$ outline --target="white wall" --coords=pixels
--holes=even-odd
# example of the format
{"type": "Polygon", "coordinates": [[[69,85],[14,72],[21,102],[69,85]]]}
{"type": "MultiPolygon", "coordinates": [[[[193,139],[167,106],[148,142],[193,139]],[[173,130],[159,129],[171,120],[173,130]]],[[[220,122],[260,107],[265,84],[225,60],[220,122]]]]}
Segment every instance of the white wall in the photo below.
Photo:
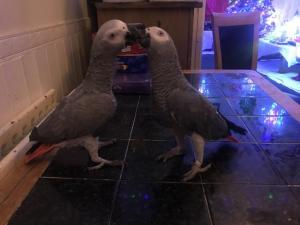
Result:
{"type": "Polygon", "coordinates": [[[59,23],[80,18],[87,17],[87,9],[85,0],[0,0],[0,36],[9,34],[13,34],[47,26],[55,25],[59,23]]]}
{"type": "Polygon", "coordinates": [[[58,98],[70,92],[81,81],[86,69],[88,57],[89,43],[89,20],[87,16],[86,0],[0,0],[0,129],[8,123],[16,116],[49,90],[53,88],[57,90],[58,98]]]}

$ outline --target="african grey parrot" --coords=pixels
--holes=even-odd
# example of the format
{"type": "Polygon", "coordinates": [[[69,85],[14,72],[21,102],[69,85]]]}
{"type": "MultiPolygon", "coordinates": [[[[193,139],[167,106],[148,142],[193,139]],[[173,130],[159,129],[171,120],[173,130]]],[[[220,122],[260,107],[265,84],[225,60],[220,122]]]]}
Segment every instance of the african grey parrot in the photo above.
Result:
{"type": "Polygon", "coordinates": [[[184,76],[181,70],[175,46],[172,39],[165,30],[157,27],[151,27],[146,29],[146,33],[140,41],[141,45],[147,49],[150,68],[150,72],[152,76],[152,85],[154,108],[154,112],[158,113],[158,118],[160,123],[165,126],[171,128],[176,138],[177,146],[166,153],[158,157],[165,161],[174,156],[183,154],[184,146],[184,135],[190,135],[195,149],[195,161],[190,171],[185,174],[183,180],[186,181],[194,178],[197,173],[203,172],[209,169],[210,165],[202,167],[204,152],[204,148],[205,140],[212,140],[230,137],[230,130],[243,134],[247,133],[245,129],[236,125],[228,120],[217,111],[210,102],[195,89],[191,86],[184,76]]]}
{"type": "MultiPolygon", "coordinates": [[[[113,116],[117,106],[116,100],[112,91],[112,81],[116,68],[116,57],[120,50],[125,47],[126,41],[130,34],[127,25],[123,22],[119,20],[110,20],[103,24],[98,31],[96,35],[92,46],[89,64],[85,78],[80,85],[64,98],[52,113],[39,126],[34,128],[30,135],[30,141],[34,141],[45,144],[52,144],[51,149],[59,149],[65,147],[80,146],[84,147],[88,151],[92,161],[99,164],[91,169],[100,168],[106,164],[111,165],[120,165],[121,161],[110,161],[99,157],[98,152],[99,148],[113,143],[113,140],[105,142],[101,142],[94,136],[96,131],[102,128],[111,117],[113,116]]],[[[34,150],[27,157],[27,162],[43,153],[35,153],[39,151],[34,150]]],[[[45,147],[41,151],[47,152],[47,146],[43,145],[45,147]]]]}

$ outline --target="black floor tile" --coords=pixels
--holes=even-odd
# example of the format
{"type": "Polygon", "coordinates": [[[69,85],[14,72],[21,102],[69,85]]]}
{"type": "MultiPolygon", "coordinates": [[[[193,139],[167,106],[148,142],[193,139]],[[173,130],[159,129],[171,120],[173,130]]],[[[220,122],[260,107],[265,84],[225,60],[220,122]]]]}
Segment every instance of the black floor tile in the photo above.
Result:
{"type": "Polygon", "coordinates": [[[284,178],[289,184],[300,185],[300,144],[262,144],[261,146],[262,148],[268,155],[273,162],[276,167],[280,172],[284,178]]]}
{"type": "Polygon", "coordinates": [[[201,185],[181,184],[142,183],[122,182],[119,191],[111,223],[113,225],[164,225],[168,224],[177,225],[194,225],[198,224],[205,225],[210,225],[208,214],[204,199],[204,196],[201,185]]]}
{"type": "Polygon", "coordinates": [[[144,95],[140,97],[140,98],[139,104],[137,112],[139,114],[144,114],[151,113],[152,111],[152,99],[151,95],[144,95]]]}
{"type": "Polygon", "coordinates": [[[229,83],[227,84],[222,86],[222,90],[225,96],[228,97],[238,97],[236,96],[245,97],[253,96],[260,97],[268,97],[266,93],[256,85],[254,84],[249,84],[233,83],[229,83]]]}
{"type": "MultiPolygon", "coordinates": [[[[189,75],[188,80],[216,106],[229,120],[249,130],[247,136],[231,133],[241,143],[233,143],[223,140],[205,143],[204,164],[212,163],[212,168],[198,176],[189,183],[183,183],[181,180],[184,173],[189,170],[194,160],[193,149],[190,138],[186,138],[186,154],[169,160],[165,163],[156,161],[157,156],[167,151],[176,145],[172,131],[161,126],[151,118],[151,96],[117,95],[118,109],[112,120],[99,134],[100,139],[128,139],[137,108],[137,114],[122,176],[115,205],[112,205],[117,181],[106,181],[101,179],[116,180],[120,178],[121,167],[107,167],[94,171],[88,171],[87,167],[92,165],[86,150],[78,148],[60,150],[46,171],[10,221],[9,225],[34,225],[39,224],[52,225],[62,224],[83,225],[103,224],[120,225],[158,225],[162,224],[181,225],[211,225],[201,182],[204,183],[213,219],[214,225],[273,225],[300,224],[300,188],[299,181],[300,149],[299,145],[290,143],[300,143],[300,124],[284,113],[282,108],[277,105],[257,86],[243,74],[232,76],[224,73],[212,76],[204,75],[200,77],[189,75]],[[264,144],[256,145],[254,136],[258,142],[289,143],[291,144],[264,144]],[[295,186],[285,186],[282,178],[295,186]],[[243,96],[253,96],[256,98],[243,98],[243,96]],[[264,116],[280,114],[285,116],[264,116]],[[249,117],[247,115],[262,115],[249,117]],[[108,220],[112,214],[112,221],[108,220]]],[[[124,140],[103,148],[99,153],[103,158],[123,160],[128,142],[124,140]]]]}
{"type": "Polygon", "coordinates": [[[107,225],[109,220],[112,204],[113,195],[115,186],[115,182],[84,181],[47,179],[46,179],[40,179],[24,202],[22,204],[10,221],[8,225],[57,225],[61,224],[66,225],[102,225],[100,224],[107,225]]]}
{"type": "Polygon", "coordinates": [[[170,129],[166,128],[162,126],[155,120],[151,117],[151,114],[137,114],[135,124],[133,129],[132,138],[135,139],[141,139],[162,140],[168,140],[174,137],[170,129]]]}
{"type": "Polygon", "coordinates": [[[287,115],[288,113],[279,105],[273,100],[270,98],[245,97],[244,97],[240,97],[242,98],[228,98],[228,100],[234,111],[240,115],[256,116],[261,115],[278,116],[287,115]]]}
{"type": "MultiPolygon", "coordinates": [[[[108,166],[104,166],[103,168],[96,170],[89,171],[87,167],[97,165],[91,161],[88,152],[83,148],[71,148],[69,149],[63,149],[58,152],[45,172],[42,176],[51,177],[56,177],[79,178],[84,178],[107,179],[119,179],[121,170],[121,166],[116,166],[112,167],[108,166]]],[[[99,150],[99,155],[103,158],[110,160],[124,160],[125,153],[127,145],[127,141],[117,141],[116,143],[110,146],[105,146],[99,150]]]]}
{"type": "Polygon", "coordinates": [[[232,109],[225,98],[208,98],[208,99],[221,114],[226,116],[227,115],[237,115],[232,109]]]}
{"type": "Polygon", "coordinates": [[[253,82],[246,74],[240,73],[235,74],[229,73],[225,73],[223,74],[214,74],[213,76],[217,82],[223,84],[221,85],[226,85],[234,83],[239,84],[253,84],[253,82]]]}
{"type": "Polygon", "coordinates": [[[259,149],[257,145],[248,143],[243,143],[235,144],[237,143],[219,142],[211,142],[206,144],[205,149],[205,162],[212,164],[212,167],[207,172],[202,174],[203,182],[212,183],[242,183],[265,184],[283,184],[284,182],[273,170],[269,160],[264,156],[263,152],[259,149]]]}
{"type": "Polygon", "coordinates": [[[215,225],[243,225],[247,224],[264,225],[285,225],[287,224],[296,225],[300,224],[300,208],[298,203],[294,198],[289,189],[290,188],[277,186],[252,186],[240,185],[227,184],[223,185],[206,185],[206,191],[212,212],[213,220],[215,225]]]}
{"type": "Polygon", "coordinates": [[[249,129],[255,137],[258,142],[267,143],[300,143],[300,132],[296,132],[300,130],[300,124],[290,116],[261,116],[259,117],[242,117],[242,118],[249,129]]]}
{"type": "MultiPolygon", "coordinates": [[[[188,171],[191,167],[194,160],[193,153],[188,138],[187,138],[185,147],[186,145],[185,155],[175,157],[170,159],[166,162],[158,161],[157,158],[160,155],[168,151],[172,148],[176,146],[175,141],[146,141],[140,140],[132,141],[129,147],[126,160],[126,164],[124,170],[122,179],[134,180],[141,181],[181,181],[184,173],[188,171]]],[[[194,178],[193,182],[200,181],[199,177],[195,179],[194,178]]]]}
{"type": "Polygon", "coordinates": [[[104,128],[100,130],[97,134],[97,136],[98,134],[100,139],[107,139],[111,138],[124,139],[128,139],[133,122],[135,114],[136,108],[136,106],[129,106],[127,107],[123,106],[118,108],[116,112],[111,121],[108,122],[104,128]]]}
{"type": "Polygon", "coordinates": [[[123,108],[127,109],[125,108],[135,108],[137,104],[139,99],[139,95],[134,95],[122,94],[118,94],[116,95],[115,96],[117,101],[118,107],[119,108],[123,109],[123,108]]]}
{"type": "Polygon", "coordinates": [[[295,196],[299,203],[300,205],[300,186],[298,185],[299,186],[295,186],[291,187],[291,190],[295,196]]]}

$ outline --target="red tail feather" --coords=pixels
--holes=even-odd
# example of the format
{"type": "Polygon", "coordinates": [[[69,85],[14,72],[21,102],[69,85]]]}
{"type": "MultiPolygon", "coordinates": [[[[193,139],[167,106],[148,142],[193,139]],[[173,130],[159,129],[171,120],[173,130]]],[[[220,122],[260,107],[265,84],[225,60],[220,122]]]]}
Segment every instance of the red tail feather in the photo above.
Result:
{"type": "Polygon", "coordinates": [[[34,160],[35,159],[57,148],[53,145],[51,145],[41,144],[35,151],[30,154],[26,155],[25,158],[25,164],[27,164],[34,160]]]}

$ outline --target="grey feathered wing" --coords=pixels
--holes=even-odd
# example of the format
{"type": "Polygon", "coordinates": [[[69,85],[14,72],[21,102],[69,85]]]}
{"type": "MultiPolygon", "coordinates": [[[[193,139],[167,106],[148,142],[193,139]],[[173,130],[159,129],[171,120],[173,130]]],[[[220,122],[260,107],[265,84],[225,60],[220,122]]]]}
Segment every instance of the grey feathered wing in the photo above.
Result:
{"type": "Polygon", "coordinates": [[[47,118],[41,125],[34,129],[30,136],[30,140],[45,143],[57,143],[62,141],[87,135],[91,135],[111,118],[114,113],[116,105],[113,95],[94,93],[82,93],[74,92],[71,96],[67,96],[47,118]]]}
{"type": "Polygon", "coordinates": [[[204,138],[208,140],[213,139],[218,139],[227,137],[229,133],[228,127],[226,122],[223,118],[216,110],[208,101],[208,100],[199,94],[196,90],[192,89],[180,89],[178,88],[173,90],[167,99],[167,109],[171,117],[175,123],[179,128],[191,133],[195,132],[199,134],[204,138]]]}

